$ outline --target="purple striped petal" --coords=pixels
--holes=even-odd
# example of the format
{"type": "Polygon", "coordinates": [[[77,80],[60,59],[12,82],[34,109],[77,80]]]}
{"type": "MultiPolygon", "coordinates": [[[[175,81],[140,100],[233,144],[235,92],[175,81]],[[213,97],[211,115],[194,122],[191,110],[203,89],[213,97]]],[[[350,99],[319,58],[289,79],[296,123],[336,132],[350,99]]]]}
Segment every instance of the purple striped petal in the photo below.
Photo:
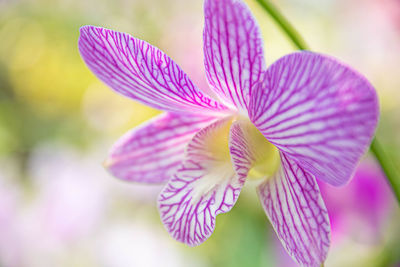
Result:
{"type": "Polygon", "coordinates": [[[263,207],[280,240],[288,253],[302,266],[319,267],[325,261],[330,243],[330,226],[327,212],[317,184],[316,179],[283,153],[281,153],[281,159],[282,167],[278,173],[272,178],[267,180],[258,187],[258,194],[263,207]]]}
{"type": "Polygon", "coordinates": [[[221,99],[228,104],[236,106],[240,110],[246,112],[252,87],[260,78],[265,66],[263,51],[263,43],[258,25],[246,4],[240,0],[206,0],[204,6],[205,14],[204,43],[205,65],[208,80],[212,88],[221,99]]]}
{"type": "Polygon", "coordinates": [[[140,126],[133,129],[120,138],[112,148],[108,158],[105,162],[106,168],[115,176],[121,179],[129,181],[148,183],[162,183],[170,179],[184,159],[184,150],[190,139],[194,136],[196,132],[215,121],[214,117],[203,117],[186,114],[182,114],[164,113],[140,126]]]}
{"type": "Polygon", "coordinates": [[[173,178],[167,184],[160,194],[158,201],[159,209],[162,221],[169,232],[176,240],[183,242],[191,246],[195,246],[205,241],[212,233],[215,227],[215,219],[218,214],[227,212],[234,206],[244,182],[236,175],[231,163],[228,146],[228,140],[230,120],[221,120],[205,128],[196,134],[188,146],[185,160],[173,178]]]}
{"type": "Polygon", "coordinates": [[[377,98],[375,90],[365,78],[354,70],[332,58],[318,54],[304,51],[285,56],[277,61],[267,70],[263,81],[253,91],[249,112],[250,119],[266,138],[316,177],[333,185],[342,185],[349,180],[360,158],[366,150],[372,139],[377,123],[379,111],[377,98]]]}
{"type": "Polygon", "coordinates": [[[167,111],[178,112],[194,112],[199,111],[211,113],[214,112],[220,112],[226,108],[217,102],[211,99],[198,89],[188,77],[173,60],[157,48],[152,46],[144,41],[134,38],[127,34],[113,31],[102,28],[90,26],[85,26],[80,29],[79,48],[82,57],[88,66],[97,77],[117,92],[125,96],[136,100],[154,108],[167,111]]]}
{"type": "Polygon", "coordinates": [[[241,179],[245,179],[247,176],[249,171],[253,166],[256,159],[255,154],[248,143],[251,139],[247,137],[246,132],[245,134],[246,129],[242,129],[248,126],[242,121],[237,121],[232,124],[230,135],[230,140],[229,145],[231,156],[232,162],[235,170],[237,174],[241,179]]]}

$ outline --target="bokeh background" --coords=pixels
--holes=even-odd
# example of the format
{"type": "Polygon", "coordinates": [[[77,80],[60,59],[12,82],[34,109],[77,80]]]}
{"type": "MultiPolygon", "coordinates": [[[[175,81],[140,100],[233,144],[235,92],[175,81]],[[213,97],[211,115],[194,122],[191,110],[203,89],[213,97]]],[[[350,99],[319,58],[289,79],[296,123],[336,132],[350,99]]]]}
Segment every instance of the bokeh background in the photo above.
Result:
{"type": "MultiPolygon", "coordinates": [[[[189,248],[171,239],[160,222],[155,200],[161,187],[131,184],[114,179],[103,169],[101,164],[113,142],[125,131],[160,113],[114,93],[92,75],[81,60],[77,47],[80,26],[90,24],[127,32],[160,48],[173,58],[201,88],[208,88],[203,70],[202,39],[203,16],[201,0],[0,0],[0,267],[95,266],[115,267],[180,266],[296,266],[281,249],[256,197],[253,183],[247,184],[236,206],[227,214],[219,215],[215,232],[207,242],[196,248],[189,248]]],[[[380,99],[382,113],[378,132],[382,145],[398,167],[400,160],[400,0],[280,0],[275,3],[293,23],[313,49],[339,58],[358,69],[376,86],[380,99]]],[[[325,266],[400,266],[400,212],[385,179],[373,157],[366,155],[350,185],[338,189],[321,184],[321,190],[326,201],[333,229],[331,250],[325,266]]],[[[247,0],[260,25],[265,42],[266,59],[269,64],[281,56],[294,50],[291,44],[274,23],[253,0],[247,0]]]]}

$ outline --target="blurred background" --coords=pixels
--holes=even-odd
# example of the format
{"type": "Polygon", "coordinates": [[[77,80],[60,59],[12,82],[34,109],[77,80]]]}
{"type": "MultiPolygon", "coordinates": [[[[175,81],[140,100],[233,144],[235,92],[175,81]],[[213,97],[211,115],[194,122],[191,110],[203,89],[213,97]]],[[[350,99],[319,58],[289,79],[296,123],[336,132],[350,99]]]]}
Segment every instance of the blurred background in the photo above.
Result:
{"type": "MultiPolygon", "coordinates": [[[[207,87],[203,68],[202,41],[203,13],[201,0],[0,0],[0,267],[95,266],[115,267],[180,266],[296,266],[283,252],[257,199],[252,183],[247,184],[237,204],[230,213],[218,216],[215,232],[208,241],[196,248],[190,248],[175,241],[168,235],[160,221],[156,206],[156,197],[161,187],[125,183],[111,177],[101,165],[114,141],[125,131],[160,113],[114,93],[92,75],[81,60],[77,47],[80,26],[90,24],[127,32],[160,48],[173,58],[202,89],[207,87]]],[[[314,51],[327,53],[343,60],[365,74],[378,90],[381,106],[381,116],[378,134],[385,149],[398,167],[400,162],[400,4],[399,0],[280,0],[275,3],[296,27],[314,51]]],[[[332,246],[325,266],[400,266],[400,212],[385,179],[373,157],[367,155],[360,165],[351,183],[343,188],[333,188],[321,183],[321,190],[327,205],[332,226],[332,246]]],[[[247,1],[262,28],[268,64],[294,50],[290,43],[274,23],[253,0],[247,1]]]]}

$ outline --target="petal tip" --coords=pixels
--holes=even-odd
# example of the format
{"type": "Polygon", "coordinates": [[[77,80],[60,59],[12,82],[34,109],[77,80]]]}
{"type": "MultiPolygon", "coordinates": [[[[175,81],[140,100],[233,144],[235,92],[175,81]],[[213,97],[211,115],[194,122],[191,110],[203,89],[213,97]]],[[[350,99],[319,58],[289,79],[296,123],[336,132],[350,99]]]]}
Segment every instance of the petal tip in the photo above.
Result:
{"type": "Polygon", "coordinates": [[[90,25],[83,25],[85,26],[81,26],[79,29],[80,37],[79,35],[79,39],[80,41],[82,37],[86,35],[87,35],[90,30],[90,29],[95,28],[94,26],[90,25]]]}
{"type": "Polygon", "coordinates": [[[79,30],[81,34],[89,28],[93,26],[89,25],[83,25],[85,26],[81,26],[79,30]]]}

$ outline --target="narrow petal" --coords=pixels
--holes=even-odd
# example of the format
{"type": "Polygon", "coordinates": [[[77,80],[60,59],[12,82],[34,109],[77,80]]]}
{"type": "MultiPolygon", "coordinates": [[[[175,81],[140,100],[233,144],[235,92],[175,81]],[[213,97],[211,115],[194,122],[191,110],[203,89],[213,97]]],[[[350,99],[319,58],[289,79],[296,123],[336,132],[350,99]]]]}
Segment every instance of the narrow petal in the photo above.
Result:
{"type": "Polygon", "coordinates": [[[239,110],[246,111],[248,105],[251,88],[260,78],[262,72],[265,68],[263,49],[263,43],[258,25],[246,4],[240,0],[206,0],[204,6],[205,14],[204,43],[205,65],[208,80],[212,88],[225,104],[236,106],[239,110]]]}
{"type": "Polygon", "coordinates": [[[136,100],[154,108],[167,111],[178,112],[195,112],[200,110],[203,112],[219,112],[227,108],[215,101],[211,99],[198,89],[189,78],[172,59],[157,48],[152,46],[144,41],[134,38],[130,35],[98,27],[90,26],[85,26],[80,29],[79,48],[82,57],[88,66],[98,78],[108,85],[117,92],[125,96],[136,100]]]}
{"type": "Polygon", "coordinates": [[[129,181],[147,183],[162,183],[171,178],[182,162],[184,155],[184,150],[190,139],[194,136],[196,132],[210,124],[217,119],[213,117],[208,117],[196,116],[188,114],[182,114],[164,113],[140,126],[133,129],[124,135],[112,148],[108,158],[105,162],[106,168],[115,176],[121,179],[129,181]]]}
{"type": "Polygon", "coordinates": [[[375,90],[365,78],[354,70],[332,58],[311,52],[299,52],[282,57],[270,67],[265,74],[264,80],[253,91],[249,112],[250,119],[266,138],[316,177],[333,185],[342,185],[349,180],[358,162],[370,144],[376,128],[379,113],[377,97],[375,90]]]}
{"type": "Polygon", "coordinates": [[[195,246],[205,241],[212,233],[215,227],[215,219],[218,214],[227,212],[234,206],[244,182],[235,173],[230,159],[228,145],[228,140],[230,120],[221,120],[205,128],[195,135],[188,146],[185,159],[183,163],[173,178],[167,184],[160,194],[158,201],[159,209],[162,221],[169,232],[174,238],[191,246],[195,246]]]}
{"type": "Polygon", "coordinates": [[[330,243],[330,228],[328,215],[317,184],[315,178],[284,154],[281,152],[281,159],[282,167],[278,173],[272,178],[267,180],[258,187],[258,192],[261,203],[280,240],[288,253],[302,266],[319,267],[325,261],[330,243]]]}

